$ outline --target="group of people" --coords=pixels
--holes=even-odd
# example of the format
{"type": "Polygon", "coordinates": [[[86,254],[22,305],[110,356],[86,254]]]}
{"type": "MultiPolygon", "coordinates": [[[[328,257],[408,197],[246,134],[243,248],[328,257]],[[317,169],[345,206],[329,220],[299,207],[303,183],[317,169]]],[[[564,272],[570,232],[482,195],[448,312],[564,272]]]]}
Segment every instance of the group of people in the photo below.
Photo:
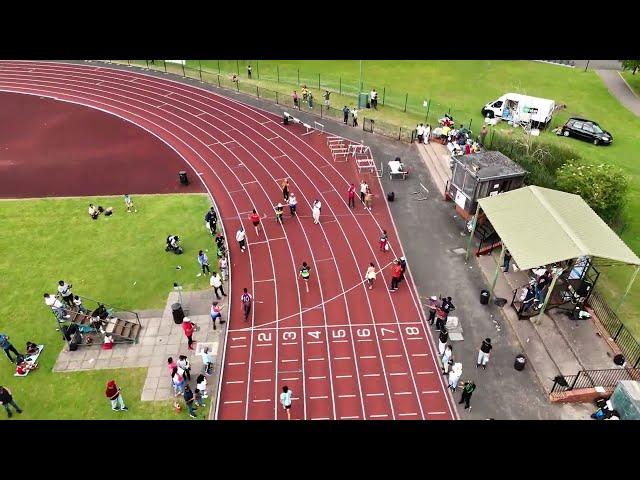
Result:
{"type": "MultiPolygon", "coordinates": [[[[196,412],[198,407],[206,407],[204,399],[208,398],[207,389],[207,377],[211,375],[213,360],[208,348],[206,346],[200,354],[203,361],[203,370],[196,378],[196,388],[192,390],[190,385],[191,377],[191,365],[187,356],[183,355],[179,355],[177,362],[170,356],[167,361],[167,365],[175,397],[182,396],[189,414],[190,418],[197,418],[196,412]]],[[[180,410],[179,404],[175,404],[178,411],[180,410]]]]}
{"type": "Polygon", "coordinates": [[[59,280],[57,288],[58,293],[54,295],[50,295],[49,293],[44,293],[44,302],[52,311],[60,323],[61,323],[70,318],[69,308],[76,306],[78,310],[84,309],[86,311],[79,296],[73,294],[71,290],[73,285],[67,283],[63,280],[59,280]]]}
{"type": "MultiPolygon", "coordinates": [[[[114,211],[113,207],[107,207],[106,209],[101,206],[95,206],[90,202],[88,209],[88,213],[90,217],[94,220],[98,219],[101,214],[104,214],[105,216],[109,216],[113,215],[114,211]]],[[[129,213],[137,212],[137,210],[134,206],[130,194],[124,194],[124,200],[127,211],[129,213]]]]}
{"type": "Polygon", "coordinates": [[[358,111],[356,107],[349,109],[349,107],[345,105],[343,108],[343,123],[348,126],[349,114],[351,114],[352,120],[352,126],[357,127],[358,125],[358,111]]]}
{"type": "Polygon", "coordinates": [[[15,364],[16,368],[16,374],[20,376],[26,375],[29,371],[37,369],[38,365],[36,361],[31,359],[33,355],[38,355],[40,351],[40,347],[33,342],[29,341],[26,342],[25,351],[27,353],[21,354],[10,341],[10,336],[0,332],[0,346],[11,363],[15,364]],[[16,357],[12,357],[12,352],[16,357]]]}
{"type": "MultiPolygon", "coordinates": [[[[545,301],[552,278],[552,274],[550,270],[543,266],[532,270],[533,276],[529,278],[529,283],[522,291],[519,299],[522,303],[520,313],[529,313],[532,309],[537,310],[541,308],[545,301]]],[[[508,262],[505,254],[505,262],[503,265],[504,272],[508,270],[508,262]]]]}
{"type": "MultiPolygon", "coordinates": [[[[309,108],[313,109],[313,102],[314,98],[312,93],[305,84],[301,88],[302,97],[302,101],[307,102],[309,108]]],[[[300,103],[301,100],[296,90],[292,91],[292,98],[294,107],[300,109],[301,106],[300,103]]],[[[329,96],[326,91],[323,97],[327,106],[328,106],[329,96]]]]}
{"type": "Polygon", "coordinates": [[[425,125],[423,123],[419,123],[416,128],[417,138],[419,143],[429,143],[429,140],[431,136],[431,127],[429,124],[425,125]]]}

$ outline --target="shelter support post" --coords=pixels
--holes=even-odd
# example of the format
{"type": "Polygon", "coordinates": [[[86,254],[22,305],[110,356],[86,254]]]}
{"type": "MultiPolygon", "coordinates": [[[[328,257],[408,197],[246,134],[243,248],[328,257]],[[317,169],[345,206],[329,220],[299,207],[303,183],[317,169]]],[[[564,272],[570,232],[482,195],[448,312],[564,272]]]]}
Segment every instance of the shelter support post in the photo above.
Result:
{"type": "Polygon", "coordinates": [[[476,213],[473,217],[472,220],[472,229],[469,237],[466,254],[465,257],[465,263],[468,263],[468,261],[472,245],[478,218],[480,211],[480,207],[478,206],[476,213]]]}
{"type": "Polygon", "coordinates": [[[616,305],[614,309],[617,315],[618,314],[621,307],[629,293],[637,277],[638,273],[640,270],[640,266],[636,266],[636,267],[629,282],[625,291],[616,305]]]}
{"type": "Polygon", "coordinates": [[[558,278],[559,278],[563,271],[563,268],[557,268],[554,273],[552,281],[549,287],[543,304],[539,312],[534,321],[538,324],[542,323],[541,322],[547,306],[550,300],[558,278]]]}
{"type": "Polygon", "coordinates": [[[494,276],[490,290],[490,297],[491,299],[494,295],[494,291],[498,276],[504,261],[505,251],[504,243],[502,243],[500,258],[495,270],[494,276]]]}

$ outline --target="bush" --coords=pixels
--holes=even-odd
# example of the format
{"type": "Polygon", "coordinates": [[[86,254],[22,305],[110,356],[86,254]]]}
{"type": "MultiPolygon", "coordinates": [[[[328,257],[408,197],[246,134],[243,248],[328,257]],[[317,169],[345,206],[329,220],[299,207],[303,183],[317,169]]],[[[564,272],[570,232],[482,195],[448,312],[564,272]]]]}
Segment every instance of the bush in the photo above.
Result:
{"type": "Polygon", "coordinates": [[[569,162],[557,170],[556,181],[558,188],[564,191],[580,195],[599,216],[609,224],[617,224],[621,218],[621,213],[625,203],[629,185],[629,181],[620,168],[612,165],[579,165],[574,162],[569,162]]]}

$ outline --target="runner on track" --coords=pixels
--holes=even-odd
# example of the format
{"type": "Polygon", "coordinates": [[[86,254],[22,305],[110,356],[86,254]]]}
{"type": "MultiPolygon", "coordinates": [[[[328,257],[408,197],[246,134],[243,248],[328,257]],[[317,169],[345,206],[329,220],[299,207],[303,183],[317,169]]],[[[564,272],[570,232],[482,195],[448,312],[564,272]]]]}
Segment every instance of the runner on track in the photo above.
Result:
{"type": "Polygon", "coordinates": [[[296,216],[297,200],[293,193],[290,193],[289,196],[288,200],[288,204],[290,209],[290,215],[292,216],[296,216]]]}
{"type": "MultiPolygon", "coordinates": [[[[257,213],[255,209],[253,209],[253,210],[249,217],[255,229],[257,237],[258,235],[259,237],[260,225],[261,216],[257,213]]],[[[266,213],[264,217],[261,218],[266,218],[266,213]]]]}
{"type": "Polygon", "coordinates": [[[309,294],[309,285],[310,269],[307,263],[308,262],[303,262],[302,266],[300,270],[300,276],[304,281],[307,294],[308,292],[309,294]]]}
{"type": "Polygon", "coordinates": [[[387,230],[382,230],[380,237],[379,247],[380,251],[384,251],[383,252],[387,250],[388,240],[387,230]]]}
{"type": "Polygon", "coordinates": [[[244,252],[246,247],[246,233],[242,226],[240,226],[236,234],[236,238],[239,244],[239,246],[241,250],[241,252],[244,252]]]}
{"type": "Polygon", "coordinates": [[[319,224],[319,220],[321,211],[321,203],[318,199],[313,202],[312,210],[312,214],[314,222],[314,224],[319,224]]]}
{"type": "Polygon", "coordinates": [[[348,196],[348,206],[352,208],[356,207],[355,206],[355,196],[356,188],[354,184],[352,183],[347,192],[348,196]]]}
{"type": "Polygon", "coordinates": [[[282,226],[283,224],[283,207],[282,203],[279,202],[274,208],[276,216],[276,222],[279,222],[282,226]]]}
{"type": "Polygon", "coordinates": [[[287,413],[288,420],[291,420],[291,414],[290,412],[292,400],[292,396],[293,392],[287,386],[283,386],[283,392],[280,396],[280,401],[283,407],[287,413]]]}
{"type": "Polygon", "coordinates": [[[372,290],[376,277],[376,273],[375,266],[373,262],[372,261],[366,271],[365,278],[369,286],[367,287],[372,290]]]}
{"type": "Polygon", "coordinates": [[[289,197],[289,182],[287,178],[285,178],[281,184],[282,194],[283,192],[283,197],[284,201],[288,201],[289,197]]]}
{"type": "Polygon", "coordinates": [[[396,260],[392,269],[392,277],[390,291],[395,292],[398,288],[398,286],[402,272],[402,271],[399,260],[396,260]]]}
{"type": "Polygon", "coordinates": [[[245,321],[247,321],[251,311],[252,301],[252,297],[248,292],[247,288],[244,288],[243,291],[244,292],[242,296],[241,297],[241,301],[243,309],[245,321]]]}

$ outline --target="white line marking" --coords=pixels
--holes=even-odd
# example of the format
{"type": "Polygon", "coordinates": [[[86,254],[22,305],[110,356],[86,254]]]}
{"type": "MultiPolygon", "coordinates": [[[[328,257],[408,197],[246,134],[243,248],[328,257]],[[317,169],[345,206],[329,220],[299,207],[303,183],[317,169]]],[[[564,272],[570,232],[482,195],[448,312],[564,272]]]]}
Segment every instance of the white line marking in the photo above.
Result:
{"type": "Polygon", "coordinates": [[[272,141],[277,139],[280,138],[276,136],[276,137],[266,139],[269,141],[272,141]]]}
{"type": "Polygon", "coordinates": [[[277,237],[279,238],[274,238],[267,240],[260,241],[256,241],[252,242],[252,245],[266,243],[277,240],[286,240],[286,237],[277,237]]]}
{"type": "Polygon", "coordinates": [[[398,392],[394,393],[394,395],[409,395],[412,393],[410,392],[398,392]]]}
{"type": "Polygon", "coordinates": [[[374,340],[370,339],[359,339],[356,341],[361,342],[370,342],[374,340]]]}
{"type": "Polygon", "coordinates": [[[238,404],[243,402],[239,400],[237,401],[226,401],[222,403],[229,404],[238,404]]]}
{"type": "Polygon", "coordinates": [[[419,354],[413,354],[411,355],[417,357],[424,356],[429,356],[429,354],[427,353],[423,353],[419,354]]]}
{"type": "Polygon", "coordinates": [[[310,344],[322,344],[325,342],[321,341],[310,341],[306,343],[310,344]]]}
{"type": "Polygon", "coordinates": [[[418,375],[433,374],[435,372],[431,371],[424,371],[420,372],[416,372],[417,376],[418,375]]]}
{"type": "Polygon", "coordinates": [[[427,414],[432,415],[442,414],[446,414],[448,412],[443,411],[440,411],[436,412],[427,412],[427,414]]]}
{"type": "MultiPolygon", "coordinates": [[[[265,326],[247,327],[229,330],[230,333],[235,332],[242,332],[262,330],[291,330],[291,327],[271,327],[264,325],[265,326]]],[[[371,327],[387,325],[392,325],[397,327],[399,323],[358,323],[357,325],[360,327],[370,326],[371,327]]],[[[280,318],[269,323],[269,325],[299,316],[299,312],[293,315],[280,318]]],[[[401,325],[405,326],[418,325],[422,325],[422,322],[402,322],[401,325]]],[[[339,324],[337,325],[330,325],[331,328],[346,327],[352,327],[355,325],[345,324],[339,324]]],[[[301,327],[299,326],[294,328],[311,328],[315,329],[320,328],[316,325],[304,325],[301,327]]],[[[251,212],[240,212],[239,215],[253,213],[251,212]]],[[[336,298],[343,296],[345,292],[336,296],[336,298]]],[[[322,308],[322,303],[317,307],[322,308]]]]}
{"type": "Polygon", "coordinates": [[[206,114],[208,112],[203,112],[194,116],[199,117],[206,114]]]}
{"type": "Polygon", "coordinates": [[[244,362],[232,362],[228,363],[228,365],[243,365],[246,363],[244,362]]]}
{"type": "Polygon", "coordinates": [[[392,376],[407,375],[407,372],[398,372],[396,373],[390,373],[391,377],[392,376]]]}
{"type": "Polygon", "coordinates": [[[297,342],[284,342],[280,345],[297,345],[297,342]]]}
{"type": "Polygon", "coordinates": [[[358,358],[363,359],[374,359],[379,357],[376,356],[361,356],[358,358]]]}
{"type": "Polygon", "coordinates": [[[325,396],[313,396],[308,398],[312,399],[326,399],[329,397],[325,396]]]}
{"type": "Polygon", "coordinates": [[[397,415],[401,416],[415,416],[418,414],[416,413],[401,413],[397,415]]]}
{"type": "Polygon", "coordinates": [[[290,362],[296,362],[300,360],[297,359],[282,359],[281,361],[285,363],[290,362]]]}
{"type": "Polygon", "coordinates": [[[388,415],[386,414],[377,414],[375,415],[370,415],[370,418],[381,418],[388,417],[388,415]]]}
{"type": "MultiPolygon", "coordinates": [[[[252,281],[255,283],[266,282],[275,281],[275,279],[273,278],[269,278],[271,279],[257,280],[252,281]]],[[[253,242],[256,243],[258,242],[253,242]]]]}
{"type": "Polygon", "coordinates": [[[365,374],[362,376],[367,377],[376,377],[381,375],[379,374],[365,374]]]}
{"type": "Polygon", "coordinates": [[[309,361],[322,361],[326,359],[323,357],[319,358],[312,358],[306,359],[309,361]]]}
{"type": "Polygon", "coordinates": [[[340,395],[337,397],[342,398],[355,398],[358,396],[354,394],[347,394],[345,395],[340,395]]]}
{"type": "Polygon", "coordinates": [[[352,375],[339,375],[334,378],[352,378],[352,375]]]}
{"type": "Polygon", "coordinates": [[[299,377],[295,377],[291,378],[282,378],[283,381],[295,381],[299,380],[299,377]]]}
{"type": "Polygon", "coordinates": [[[320,262],[333,260],[333,257],[329,257],[331,258],[327,258],[316,260],[316,263],[320,262]]]}
{"type": "Polygon", "coordinates": [[[340,417],[340,419],[358,419],[361,417],[357,416],[344,416],[340,417]]]}
{"type": "Polygon", "coordinates": [[[270,382],[274,380],[271,379],[258,379],[254,380],[254,382],[259,383],[266,382],[270,382]]]}
{"type": "Polygon", "coordinates": [[[268,360],[264,361],[255,361],[256,364],[262,364],[273,363],[272,360],[268,360]]]}
{"type": "Polygon", "coordinates": [[[244,348],[248,345],[244,344],[246,345],[233,345],[229,347],[231,348],[244,348]]]}
{"type": "Polygon", "coordinates": [[[272,400],[270,399],[254,399],[253,402],[258,403],[265,402],[269,402],[272,400]]]}
{"type": "Polygon", "coordinates": [[[386,394],[384,393],[369,393],[371,394],[366,394],[366,396],[383,396],[386,394]]]}
{"type": "Polygon", "coordinates": [[[399,358],[403,356],[399,354],[392,354],[394,355],[388,354],[390,355],[384,355],[388,358],[399,358]]]}
{"type": "Polygon", "coordinates": [[[381,340],[386,341],[394,341],[399,339],[396,338],[384,338],[381,340]]]}
{"type": "Polygon", "coordinates": [[[229,381],[225,382],[228,384],[240,384],[245,382],[242,380],[238,381],[229,381]]]}
{"type": "Polygon", "coordinates": [[[352,358],[350,357],[335,357],[334,360],[349,360],[352,358]]]}
{"type": "Polygon", "coordinates": [[[423,391],[420,393],[425,394],[433,394],[441,392],[438,390],[430,390],[428,391],[423,391]]]}
{"type": "Polygon", "coordinates": [[[321,417],[319,418],[313,418],[310,420],[332,420],[328,417],[321,417]]]}
{"type": "Polygon", "coordinates": [[[348,343],[348,340],[330,340],[334,343],[348,343]]]}
{"type": "Polygon", "coordinates": [[[422,340],[425,338],[421,337],[411,337],[407,338],[407,340],[422,340]]]}
{"type": "Polygon", "coordinates": [[[246,185],[255,183],[259,183],[258,182],[257,180],[252,180],[254,181],[243,182],[242,185],[246,185]]]}
{"type": "Polygon", "coordinates": [[[308,378],[311,380],[322,379],[326,379],[326,376],[309,376],[308,378]]]}
{"type": "Polygon", "coordinates": [[[256,344],[257,347],[260,347],[271,346],[274,344],[268,343],[266,344],[256,344]]]}
{"type": "Polygon", "coordinates": [[[231,141],[224,142],[221,144],[225,145],[236,142],[235,140],[231,140],[231,141]]]}

